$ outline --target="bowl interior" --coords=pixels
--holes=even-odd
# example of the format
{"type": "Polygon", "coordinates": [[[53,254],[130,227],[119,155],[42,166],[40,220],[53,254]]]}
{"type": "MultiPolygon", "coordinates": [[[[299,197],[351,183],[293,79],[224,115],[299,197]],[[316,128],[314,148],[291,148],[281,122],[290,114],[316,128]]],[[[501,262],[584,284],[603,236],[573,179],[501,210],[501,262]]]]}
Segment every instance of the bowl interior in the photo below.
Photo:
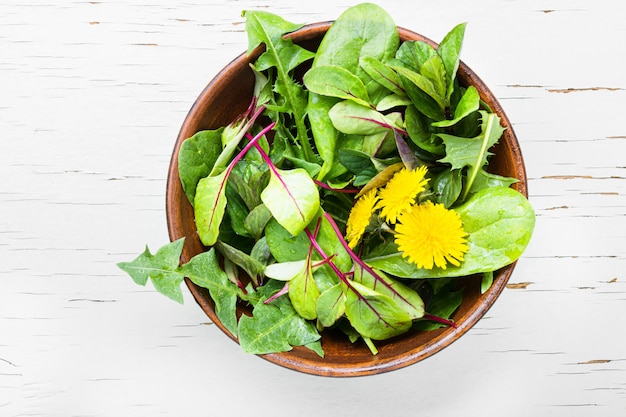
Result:
{"type": "MultiPolygon", "coordinates": [[[[484,294],[479,293],[481,277],[467,277],[463,302],[453,317],[458,327],[424,332],[412,332],[384,342],[376,342],[379,354],[374,357],[365,345],[359,342],[352,344],[344,335],[329,331],[324,331],[322,341],[325,357],[321,358],[307,348],[297,347],[286,353],[260,355],[265,359],[282,366],[306,373],[327,376],[354,376],[380,373],[400,368],[417,362],[443,349],[470,329],[488,310],[504,288],[514,268],[513,264],[495,272],[493,286],[484,294]]],[[[257,57],[261,50],[249,57],[242,54],[225,67],[206,87],[193,105],[182,126],[176,141],[170,165],[167,183],[166,210],[170,240],[186,237],[181,261],[185,262],[206,249],[197,237],[193,210],[184,193],[179,179],[177,160],[180,147],[184,140],[201,130],[218,128],[228,124],[238,115],[245,111],[251,99],[255,79],[248,65],[257,57]]],[[[520,148],[512,127],[501,106],[488,88],[470,68],[461,62],[458,72],[459,81],[465,85],[475,85],[482,98],[500,117],[506,132],[492,151],[496,153],[490,161],[489,170],[494,173],[519,179],[514,188],[527,196],[527,180],[520,148]]],[[[311,50],[315,50],[332,22],[325,22],[305,26],[291,35],[293,41],[311,50]]],[[[186,284],[197,302],[214,323],[228,336],[236,340],[220,323],[214,312],[214,305],[207,291],[187,280],[186,284]]],[[[432,41],[416,33],[400,28],[399,32],[402,40],[421,40],[436,45],[432,41]]]]}

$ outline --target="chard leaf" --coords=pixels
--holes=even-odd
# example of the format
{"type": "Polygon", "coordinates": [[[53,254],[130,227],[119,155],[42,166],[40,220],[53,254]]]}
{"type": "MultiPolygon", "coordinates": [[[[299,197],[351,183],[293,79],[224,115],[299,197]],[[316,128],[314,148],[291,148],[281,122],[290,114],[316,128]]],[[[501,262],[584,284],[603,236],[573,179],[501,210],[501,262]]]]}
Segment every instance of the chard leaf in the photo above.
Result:
{"type": "Polygon", "coordinates": [[[533,233],[535,218],[534,210],[526,198],[514,189],[505,187],[493,187],[484,189],[473,195],[462,205],[454,209],[459,213],[465,230],[469,235],[467,239],[469,249],[459,267],[449,264],[446,269],[435,267],[430,270],[419,268],[402,257],[401,253],[391,248],[386,252],[364,260],[372,267],[401,278],[438,278],[464,276],[497,270],[512,263],[519,258],[527,246],[533,233]]]}
{"type": "Polygon", "coordinates": [[[322,292],[317,300],[316,307],[316,313],[319,324],[323,327],[329,327],[335,324],[344,313],[345,312],[346,298],[342,288],[341,284],[336,284],[322,292]]]}
{"type": "Polygon", "coordinates": [[[376,277],[363,268],[356,267],[353,280],[379,293],[387,296],[394,300],[400,308],[402,308],[409,316],[411,320],[420,319],[424,314],[424,303],[419,295],[413,290],[400,282],[389,277],[380,271],[375,271],[376,277]]]}
{"type": "Polygon", "coordinates": [[[206,177],[200,180],[197,187],[194,202],[194,210],[196,226],[199,237],[203,244],[207,246],[212,246],[218,240],[220,225],[224,216],[225,208],[227,203],[226,190],[227,171],[223,171],[219,175],[206,177]]]}
{"type": "Polygon", "coordinates": [[[261,354],[281,352],[292,350],[292,346],[309,345],[313,344],[321,338],[314,325],[299,316],[289,302],[281,298],[265,305],[262,301],[255,304],[251,317],[244,314],[239,321],[238,330],[239,342],[244,352],[255,354],[261,354]]]}
{"type": "Polygon", "coordinates": [[[272,166],[269,184],[261,194],[262,201],[279,223],[293,235],[299,235],[316,215],[320,207],[319,191],[311,178],[304,169],[282,170],[272,166]]]}
{"type": "Polygon", "coordinates": [[[211,248],[210,250],[195,256],[187,263],[181,267],[180,272],[198,286],[208,289],[211,297],[215,304],[215,312],[220,321],[228,330],[232,335],[237,336],[237,325],[236,308],[237,298],[241,292],[237,286],[229,280],[226,274],[220,267],[216,254],[215,249],[211,248]]]}
{"type": "Polygon", "coordinates": [[[371,135],[386,131],[392,128],[401,128],[401,126],[397,126],[393,117],[389,115],[385,115],[369,107],[363,106],[352,101],[344,100],[334,105],[330,110],[328,114],[335,128],[339,131],[348,134],[367,135],[371,135]]]}
{"type": "Polygon", "coordinates": [[[193,206],[197,185],[200,179],[209,175],[218,157],[222,150],[221,143],[221,136],[224,128],[216,130],[207,130],[198,132],[191,137],[185,140],[181,146],[178,156],[178,168],[181,184],[186,195],[193,206]]]}
{"type": "Polygon", "coordinates": [[[462,198],[466,198],[479,172],[487,162],[487,157],[492,154],[488,151],[500,138],[504,130],[500,124],[500,118],[495,114],[481,110],[480,113],[482,117],[481,134],[474,138],[463,138],[445,134],[438,135],[444,142],[446,149],[446,156],[439,161],[451,164],[452,169],[460,169],[468,166],[467,180],[462,198]]]}
{"type": "Polygon", "coordinates": [[[370,100],[367,90],[360,78],[349,71],[339,66],[329,65],[312,67],[305,75],[303,81],[307,88],[314,93],[353,101],[363,106],[370,107],[370,100]]]}
{"type": "Polygon", "coordinates": [[[320,292],[313,277],[313,270],[310,258],[305,262],[305,268],[299,273],[294,276],[289,282],[289,287],[288,292],[292,305],[299,315],[305,319],[312,320],[317,317],[316,308],[316,303],[319,296],[320,292]]]}
{"type": "Polygon", "coordinates": [[[144,252],[131,262],[121,262],[116,265],[128,274],[133,280],[137,284],[144,286],[150,277],[156,290],[166,296],[182,304],[183,302],[183,297],[180,285],[185,277],[178,270],[180,260],[180,256],[184,243],[184,237],[162,247],[153,255],[147,246],[144,252]]]}
{"type": "Polygon", "coordinates": [[[408,313],[391,298],[356,282],[351,282],[349,287],[345,285],[344,290],[346,297],[346,301],[345,314],[353,327],[358,331],[361,336],[377,340],[383,340],[406,332],[411,326],[412,321],[408,313]]]}
{"type": "Polygon", "coordinates": [[[453,91],[454,82],[460,61],[460,55],[465,31],[466,23],[461,23],[452,29],[444,38],[439,45],[437,51],[438,54],[441,58],[445,67],[448,88],[447,89],[447,98],[449,99],[453,91]]]}

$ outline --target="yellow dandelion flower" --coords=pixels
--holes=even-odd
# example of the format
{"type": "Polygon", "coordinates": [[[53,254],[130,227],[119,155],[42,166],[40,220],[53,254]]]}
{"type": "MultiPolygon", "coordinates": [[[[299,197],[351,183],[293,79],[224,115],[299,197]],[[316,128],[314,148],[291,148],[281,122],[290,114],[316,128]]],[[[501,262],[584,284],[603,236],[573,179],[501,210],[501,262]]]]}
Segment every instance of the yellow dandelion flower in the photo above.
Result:
{"type": "Polygon", "coordinates": [[[357,200],[350,212],[347,222],[346,239],[350,248],[355,248],[362,236],[367,226],[369,225],[371,217],[374,211],[374,206],[378,200],[377,193],[377,189],[372,189],[357,200]]]}
{"type": "Polygon", "coordinates": [[[445,270],[447,263],[459,266],[469,248],[466,238],[467,234],[464,230],[460,216],[456,211],[447,209],[441,204],[434,204],[429,201],[423,204],[412,207],[412,209],[401,214],[398,219],[398,223],[395,228],[395,241],[404,258],[408,258],[409,262],[416,264],[418,268],[432,269],[434,265],[445,270]]]}
{"type": "Polygon", "coordinates": [[[402,169],[395,174],[379,192],[379,201],[375,208],[381,210],[381,215],[388,223],[395,224],[399,215],[410,208],[414,204],[418,194],[425,190],[428,180],[425,176],[428,171],[424,165],[415,170],[402,169]]]}

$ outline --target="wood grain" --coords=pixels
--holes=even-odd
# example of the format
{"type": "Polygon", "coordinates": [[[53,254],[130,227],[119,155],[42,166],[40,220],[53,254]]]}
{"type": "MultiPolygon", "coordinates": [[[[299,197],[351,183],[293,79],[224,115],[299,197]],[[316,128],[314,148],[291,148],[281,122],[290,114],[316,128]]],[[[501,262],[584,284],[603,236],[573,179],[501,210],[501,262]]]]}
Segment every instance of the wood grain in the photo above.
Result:
{"type": "Polygon", "coordinates": [[[424,362],[380,376],[338,380],[303,375],[244,354],[208,320],[187,292],[184,307],[157,295],[152,287],[138,287],[114,265],[133,258],[148,244],[153,250],[168,241],[164,207],[166,170],[178,130],[190,106],[211,78],[247,46],[240,10],[252,8],[274,11],[290,20],[304,23],[334,19],[354,1],[321,1],[305,4],[289,1],[187,1],[179,5],[159,0],[48,2],[6,0],[0,4],[0,336],[0,416],[224,415],[231,412],[298,416],[395,414],[486,415],[617,416],[626,412],[626,341],[620,320],[626,310],[626,134],[623,119],[626,92],[623,18],[626,6],[611,0],[468,2],[379,1],[399,24],[438,41],[457,22],[469,22],[462,58],[492,88],[513,123],[527,166],[530,199],[537,212],[536,234],[503,293],[489,313],[466,336],[424,362]]]}

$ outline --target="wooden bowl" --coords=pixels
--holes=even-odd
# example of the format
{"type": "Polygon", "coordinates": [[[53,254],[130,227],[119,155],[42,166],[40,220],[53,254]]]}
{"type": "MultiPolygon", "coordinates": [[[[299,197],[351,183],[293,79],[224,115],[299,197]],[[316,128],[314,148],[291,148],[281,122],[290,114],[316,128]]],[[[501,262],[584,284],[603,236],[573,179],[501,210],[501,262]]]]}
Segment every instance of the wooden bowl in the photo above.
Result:
{"type": "MultiPolygon", "coordinates": [[[[446,347],[463,335],[484,315],[504,289],[516,264],[512,264],[494,273],[493,285],[485,294],[480,293],[480,276],[465,278],[466,287],[462,304],[452,318],[457,324],[456,328],[448,327],[433,331],[413,332],[385,341],[376,343],[379,353],[374,357],[364,343],[359,342],[352,344],[345,335],[326,330],[322,334],[322,345],[326,355],[322,359],[309,349],[297,347],[291,351],[283,353],[260,355],[264,359],[287,368],[315,375],[340,377],[370,375],[398,369],[425,359],[446,347]]],[[[193,210],[182,189],[178,174],[177,157],[182,142],[200,130],[213,129],[226,125],[246,110],[252,96],[254,77],[248,65],[255,60],[261,49],[249,57],[244,53],[231,62],[207,85],[191,108],[181,128],[175,144],[168,175],[166,201],[167,220],[170,239],[186,238],[181,261],[185,262],[206,249],[201,243],[197,235],[193,210]]],[[[519,179],[514,187],[527,197],[527,180],[521,151],[512,127],[501,106],[483,81],[462,62],[457,73],[461,84],[476,86],[482,99],[501,119],[502,124],[506,129],[497,146],[492,150],[495,154],[490,161],[490,171],[502,175],[519,179]]],[[[314,51],[333,22],[323,22],[306,26],[290,35],[292,41],[314,51]]],[[[206,289],[197,286],[187,279],[186,284],[199,305],[214,323],[227,335],[236,341],[235,337],[222,325],[216,316],[213,302],[206,289]]],[[[421,40],[436,46],[434,42],[418,34],[399,27],[400,40],[421,40]]]]}

